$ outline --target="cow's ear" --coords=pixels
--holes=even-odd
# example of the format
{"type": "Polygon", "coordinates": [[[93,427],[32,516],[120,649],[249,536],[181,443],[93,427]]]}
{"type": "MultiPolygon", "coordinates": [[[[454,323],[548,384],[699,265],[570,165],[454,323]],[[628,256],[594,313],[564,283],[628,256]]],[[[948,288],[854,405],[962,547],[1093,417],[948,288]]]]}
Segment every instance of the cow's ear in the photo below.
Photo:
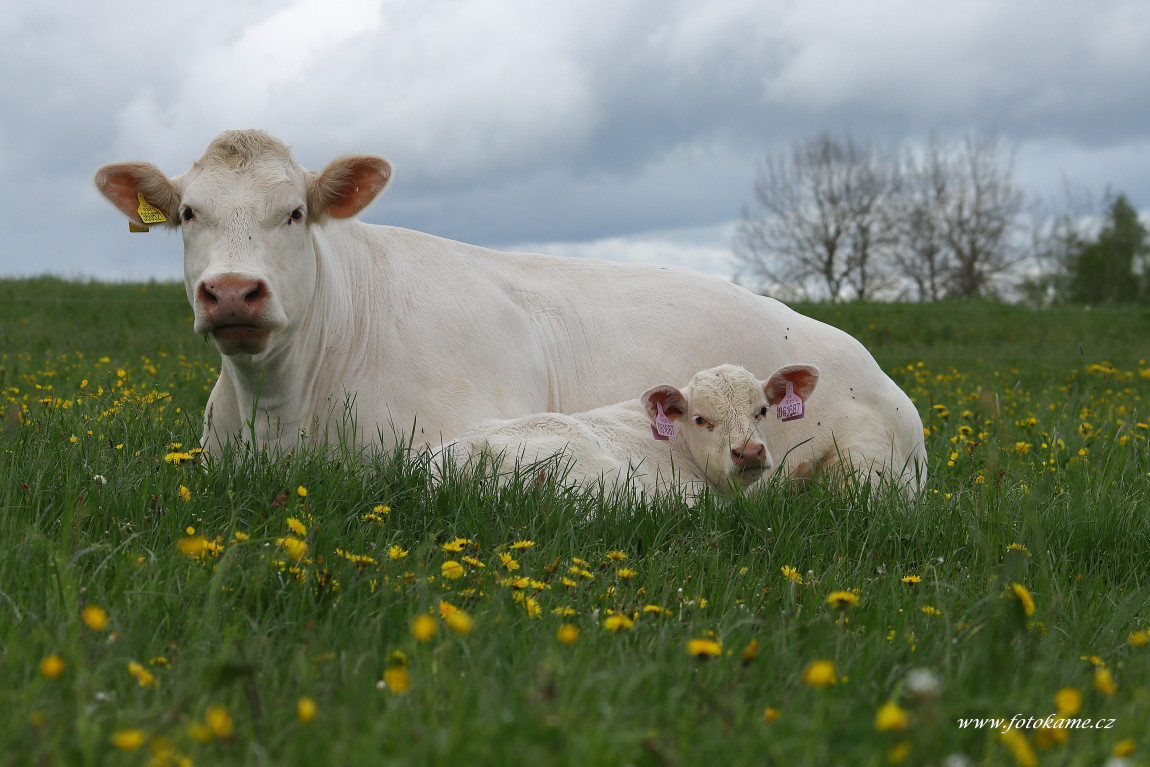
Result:
{"type": "Polygon", "coordinates": [[[131,220],[141,224],[151,224],[162,223],[166,226],[177,226],[179,222],[180,195],[178,189],[156,166],[146,163],[118,163],[104,166],[97,170],[94,181],[99,191],[114,205],[131,220]],[[154,211],[148,211],[149,207],[159,211],[166,220],[160,221],[154,211]]]}
{"type": "Polygon", "coordinates": [[[648,390],[639,398],[649,418],[654,422],[661,404],[664,415],[673,421],[684,416],[687,408],[686,397],[675,387],[668,385],[659,385],[648,390]]]}
{"type": "Polygon", "coordinates": [[[371,156],[355,156],[338,159],[329,164],[319,176],[313,178],[309,186],[309,206],[314,216],[322,217],[347,218],[357,214],[369,205],[388,184],[392,170],[390,165],[385,159],[371,156]]]}
{"type": "Polygon", "coordinates": [[[793,392],[803,400],[807,400],[816,387],[819,377],[819,372],[816,367],[808,365],[793,365],[781,368],[773,374],[763,387],[768,403],[772,405],[777,404],[786,394],[787,382],[791,384],[793,392]]]}

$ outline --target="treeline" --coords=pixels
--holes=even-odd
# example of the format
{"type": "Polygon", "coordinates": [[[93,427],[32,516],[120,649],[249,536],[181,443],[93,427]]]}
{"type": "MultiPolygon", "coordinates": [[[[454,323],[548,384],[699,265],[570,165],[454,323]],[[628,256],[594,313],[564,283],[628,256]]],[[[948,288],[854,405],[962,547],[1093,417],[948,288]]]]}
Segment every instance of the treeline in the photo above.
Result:
{"type": "Polygon", "coordinates": [[[1087,194],[1065,191],[1060,201],[1028,200],[1014,180],[1013,158],[995,135],[971,135],[951,143],[938,138],[901,153],[889,153],[873,145],[822,134],[766,159],[757,172],[752,205],[745,210],[733,244],[740,280],[771,294],[793,299],[866,300],[1018,299],[1037,304],[1058,303],[1150,302],[1150,241],[1136,210],[1124,194],[1108,195],[1100,217],[1087,194]]]}

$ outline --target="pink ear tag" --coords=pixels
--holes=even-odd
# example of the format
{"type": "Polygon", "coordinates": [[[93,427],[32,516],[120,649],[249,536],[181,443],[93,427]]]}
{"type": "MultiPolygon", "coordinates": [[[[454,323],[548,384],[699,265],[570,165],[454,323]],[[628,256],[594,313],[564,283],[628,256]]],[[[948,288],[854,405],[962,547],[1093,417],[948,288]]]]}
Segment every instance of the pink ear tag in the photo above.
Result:
{"type": "Polygon", "coordinates": [[[804,404],[802,399],[793,392],[793,385],[789,380],[786,384],[786,395],[777,403],[777,416],[780,421],[787,421],[804,418],[804,404]]]}
{"type": "Polygon", "coordinates": [[[657,414],[652,425],[652,430],[654,439],[664,441],[677,436],[673,421],[666,416],[661,403],[657,403],[657,414]]]}

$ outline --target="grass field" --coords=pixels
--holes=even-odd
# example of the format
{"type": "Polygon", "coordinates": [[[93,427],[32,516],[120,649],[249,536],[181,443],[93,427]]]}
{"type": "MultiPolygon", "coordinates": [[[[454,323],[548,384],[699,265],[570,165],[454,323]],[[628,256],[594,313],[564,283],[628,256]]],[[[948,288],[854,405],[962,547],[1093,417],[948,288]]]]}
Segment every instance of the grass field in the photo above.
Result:
{"type": "Polygon", "coordinates": [[[709,499],[691,510],[672,499],[653,505],[534,486],[503,489],[455,481],[431,491],[417,465],[400,455],[365,463],[303,454],[280,462],[252,456],[225,470],[202,471],[190,457],[218,360],[213,346],[194,336],[182,285],[101,285],[34,280],[0,282],[0,639],[0,765],[424,765],[736,765],[1081,765],[1150,763],[1150,344],[1150,312],[1136,309],[1029,309],[992,305],[800,307],[857,335],[915,400],[928,430],[929,484],[915,504],[861,488],[765,489],[724,506],[709,499]]]}

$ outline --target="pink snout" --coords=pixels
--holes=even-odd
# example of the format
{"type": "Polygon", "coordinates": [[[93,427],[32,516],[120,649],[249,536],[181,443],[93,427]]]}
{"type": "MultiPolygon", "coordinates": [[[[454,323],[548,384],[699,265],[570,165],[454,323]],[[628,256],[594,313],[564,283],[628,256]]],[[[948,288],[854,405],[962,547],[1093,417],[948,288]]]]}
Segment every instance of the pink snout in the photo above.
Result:
{"type": "Polygon", "coordinates": [[[749,440],[740,448],[732,448],[731,452],[732,460],[739,471],[762,470],[766,468],[769,460],[766,446],[762,443],[755,440],[749,440]]]}
{"type": "Polygon", "coordinates": [[[222,274],[206,278],[199,283],[196,291],[197,331],[211,333],[221,353],[227,355],[259,353],[267,347],[270,332],[266,317],[270,304],[270,293],[267,283],[260,279],[239,274],[222,274]]]}
{"type": "Polygon", "coordinates": [[[257,325],[267,306],[269,299],[269,291],[266,283],[262,280],[237,274],[224,274],[202,280],[197,289],[196,298],[204,318],[213,329],[231,325],[257,325]]]}

